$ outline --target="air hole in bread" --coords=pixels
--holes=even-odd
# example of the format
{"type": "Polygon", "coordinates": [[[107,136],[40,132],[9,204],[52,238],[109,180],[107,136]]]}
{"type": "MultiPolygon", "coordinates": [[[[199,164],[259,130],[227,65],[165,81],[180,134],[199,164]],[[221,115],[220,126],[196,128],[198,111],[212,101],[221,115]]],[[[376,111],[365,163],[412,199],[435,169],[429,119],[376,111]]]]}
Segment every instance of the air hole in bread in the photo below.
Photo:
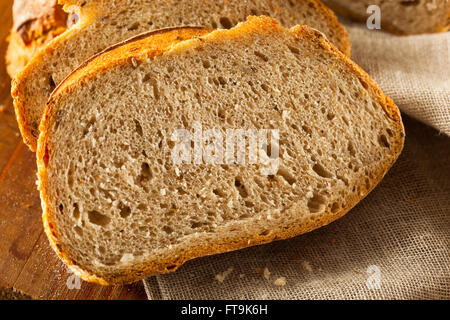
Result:
{"type": "Polygon", "coordinates": [[[220,19],[220,23],[224,29],[229,29],[233,27],[233,23],[231,21],[228,17],[223,17],[221,18],[220,19]]]}
{"type": "Polygon", "coordinates": [[[366,178],[365,181],[365,186],[367,191],[369,191],[371,187],[370,179],[368,178],[366,178]]]}
{"type": "Polygon", "coordinates": [[[73,175],[73,170],[72,165],[69,166],[68,177],[68,184],[70,189],[74,188],[73,187],[74,180],[73,175]]]}
{"type": "Polygon", "coordinates": [[[390,144],[387,138],[384,134],[382,134],[380,135],[378,140],[380,145],[384,147],[389,149],[390,148],[390,144]]]}
{"type": "Polygon", "coordinates": [[[330,209],[332,213],[337,213],[340,209],[341,208],[339,203],[335,202],[334,202],[331,207],[331,209],[330,209]]]}
{"type": "Polygon", "coordinates": [[[265,62],[268,62],[269,60],[269,58],[265,55],[262,53],[258,51],[255,51],[254,54],[265,62]]]}
{"type": "Polygon", "coordinates": [[[312,132],[311,128],[305,125],[302,125],[302,127],[303,131],[307,133],[307,134],[311,136],[312,132]]]}
{"type": "Polygon", "coordinates": [[[136,22],[134,23],[128,27],[128,31],[133,31],[138,29],[140,25],[140,23],[138,22],[136,22]]]}
{"type": "Polygon", "coordinates": [[[81,227],[77,226],[76,227],[75,225],[74,230],[76,233],[77,234],[81,237],[83,235],[83,231],[81,227]]]}
{"type": "Polygon", "coordinates": [[[313,170],[320,176],[324,178],[330,178],[334,176],[324,167],[324,166],[319,163],[317,163],[313,166],[313,170]]]}
{"type": "Polygon", "coordinates": [[[407,7],[410,6],[416,6],[420,4],[421,0],[410,0],[406,1],[401,1],[400,4],[407,7]]]}
{"type": "Polygon", "coordinates": [[[90,223],[103,227],[107,226],[110,222],[110,218],[103,214],[95,210],[93,210],[88,212],[88,218],[90,223]]]}
{"type": "Polygon", "coordinates": [[[73,206],[73,213],[72,213],[74,218],[77,220],[79,219],[80,215],[80,211],[77,203],[74,203],[73,206]]]}
{"type": "Polygon", "coordinates": [[[192,221],[190,222],[191,226],[192,229],[201,228],[204,224],[204,223],[196,221],[192,221]]]}
{"type": "Polygon", "coordinates": [[[63,214],[64,212],[64,206],[61,202],[58,207],[60,213],[63,214]]]}
{"type": "Polygon", "coordinates": [[[210,22],[211,26],[213,29],[217,29],[218,27],[218,26],[217,22],[213,19],[211,19],[210,22]]]}
{"type": "Polygon", "coordinates": [[[153,178],[153,174],[149,164],[145,163],[144,162],[141,166],[141,172],[137,179],[138,184],[141,185],[146,182],[152,179],[153,178]]]}
{"type": "Polygon", "coordinates": [[[211,63],[207,60],[202,60],[203,66],[206,70],[207,69],[211,67],[211,63]]]}
{"type": "Polygon", "coordinates": [[[53,91],[56,87],[56,86],[53,76],[50,76],[49,81],[50,92],[51,91],[53,91]]]}
{"type": "Polygon", "coordinates": [[[258,186],[263,189],[264,189],[265,185],[263,183],[260,179],[260,178],[255,176],[253,179],[254,181],[257,185],[258,186]]]}
{"type": "Polygon", "coordinates": [[[394,135],[392,130],[388,128],[386,130],[387,134],[391,137],[393,137],[393,135],[394,135]]]}
{"type": "Polygon", "coordinates": [[[153,95],[156,100],[159,100],[161,95],[160,96],[160,91],[157,83],[155,81],[152,85],[153,89],[153,95]]]}
{"type": "Polygon", "coordinates": [[[247,208],[253,208],[254,207],[254,203],[250,201],[245,201],[244,204],[247,208]]]}
{"type": "Polygon", "coordinates": [[[175,265],[171,265],[167,267],[166,266],[167,271],[173,271],[178,267],[175,265]]]}
{"type": "Polygon", "coordinates": [[[135,120],[136,132],[137,132],[139,136],[143,136],[143,129],[139,121],[137,120],[135,120]]]}
{"type": "Polygon", "coordinates": [[[142,80],[142,82],[147,82],[151,80],[153,78],[152,75],[148,74],[145,74],[142,80]]]}
{"type": "Polygon", "coordinates": [[[168,226],[165,226],[161,229],[167,234],[172,234],[174,230],[168,226]]]}
{"type": "Polygon", "coordinates": [[[119,209],[119,213],[122,218],[126,218],[131,215],[131,211],[132,212],[130,207],[121,203],[120,202],[119,209]]]}
{"type": "Polygon", "coordinates": [[[296,180],[291,174],[288,169],[284,168],[279,168],[277,175],[280,175],[288,184],[293,185],[296,181],[296,180]]]}
{"type": "Polygon", "coordinates": [[[226,197],[226,193],[222,190],[217,188],[215,189],[213,189],[213,193],[219,197],[223,197],[222,198],[226,197]]]}
{"type": "Polygon", "coordinates": [[[220,85],[225,86],[227,83],[227,81],[224,77],[220,76],[217,78],[217,79],[220,85]]]}
{"type": "Polygon", "coordinates": [[[312,198],[309,199],[307,205],[311,213],[319,213],[324,211],[325,207],[326,199],[322,196],[317,193],[315,193],[312,198]]]}
{"type": "Polygon", "coordinates": [[[226,117],[226,112],[224,108],[223,107],[219,107],[218,110],[218,116],[223,119],[227,118],[226,117]]]}
{"type": "Polygon", "coordinates": [[[298,55],[300,54],[300,50],[297,48],[292,46],[288,46],[289,49],[293,54],[298,55]]]}
{"type": "Polygon", "coordinates": [[[352,157],[354,157],[356,155],[356,151],[352,142],[350,140],[348,143],[347,149],[352,157]]]}
{"type": "Polygon", "coordinates": [[[363,88],[367,90],[369,86],[366,81],[365,81],[361,79],[359,79],[361,84],[363,87],[363,88]]]}
{"type": "Polygon", "coordinates": [[[147,210],[147,206],[144,204],[139,204],[137,208],[139,210],[145,212],[147,210]]]}
{"type": "Polygon", "coordinates": [[[241,197],[244,198],[248,197],[248,193],[244,185],[242,184],[241,179],[240,177],[236,177],[234,183],[234,185],[238,191],[241,197]]]}

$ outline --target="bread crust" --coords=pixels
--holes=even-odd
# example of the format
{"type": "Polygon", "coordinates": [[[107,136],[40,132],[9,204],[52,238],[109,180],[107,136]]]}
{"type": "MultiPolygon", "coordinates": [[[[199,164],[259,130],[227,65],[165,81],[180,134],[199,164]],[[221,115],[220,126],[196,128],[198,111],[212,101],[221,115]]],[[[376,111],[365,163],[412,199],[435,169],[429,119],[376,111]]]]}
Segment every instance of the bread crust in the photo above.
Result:
{"type": "Polygon", "coordinates": [[[67,22],[68,16],[57,3],[57,0],[15,0],[13,8],[13,19],[14,23],[9,36],[9,44],[6,55],[6,61],[7,71],[11,78],[23,69],[28,62],[37,52],[40,48],[62,33],[67,29],[67,22]]]}
{"type": "MultiPolygon", "coordinates": [[[[164,30],[141,35],[136,41],[130,40],[125,43],[108,49],[87,61],[70,75],[63,82],[53,93],[49,101],[40,127],[41,131],[38,144],[37,158],[39,185],[42,201],[44,227],[50,243],[62,261],[84,280],[104,285],[110,285],[133,282],[154,274],[173,272],[187,261],[202,256],[216,254],[293,237],[313,230],[326,225],[343,216],[371,191],[378,184],[394,162],[402,150],[404,141],[404,130],[399,110],[391,100],[383,94],[377,85],[365,72],[331,44],[321,33],[305,26],[296,26],[289,31],[299,39],[308,39],[335,56],[352,69],[362,82],[367,85],[368,90],[372,90],[387,114],[391,118],[398,130],[399,134],[397,143],[387,166],[379,168],[378,172],[374,172],[374,177],[370,182],[370,188],[362,195],[352,197],[341,210],[335,213],[325,212],[312,222],[303,220],[288,226],[278,226],[265,235],[260,235],[235,236],[226,243],[211,243],[185,251],[175,250],[173,254],[174,259],[170,261],[147,261],[148,263],[137,265],[117,273],[109,274],[99,274],[88,268],[78,265],[66,251],[63,244],[59,241],[54,225],[53,218],[56,213],[52,211],[48,205],[52,201],[48,192],[48,179],[46,163],[51,155],[51,146],[47,142],[52,121],[56,112],[55,104],[63,95],[68,94],[78,81],[89,81],[90,77],[107,68],[129,62],[131,58],[140,59],[144,53],[156,60],[160,54],[168,50],[183,50],[194,45],[199,41],[206,42],[221,39],[238,38],[246,34],[258,30],[266,32],[278,32],[281,28],[275,20],[265,17],[249,17],[249,21],[227,31],[214,31],[197,39],[184,41],[172,46],[167,46],[158,50],[151,45],[153,34],[164,35],[164,30]],[[135,51],[135,42],[139,42],[142,51],[135,51]],[[107,60],[106,66],[99,64],[99,60],[107,60]]],[[[297,203],[285,211],[297,212],[301,209],[297,203]]]]}
{"type": "MultiPolygon", "coordinates": [[[[29,109],[32,108],[27,108],[28,100],[26,93],[25,84],[29,81],[34,81],[33,75],[33,71],[40,66],[40,63],[46,59],[50,53],[54,51],[58,46],[63,44],[81,29],[96,20],[101,11],[99,7],[104,1],[93,0],[88,2],[84,1],[59,1],[59,4],[64,5],[65,9],[71,12],[78,12],[82,4],[86,4],[82,8],[84,14],[80,14],[80,20],[77,28],[67,30],[56,38],[51,41],[35,54],[31,60],[29,66],[22,70],[13,81],[12,86],[12,95],[14,99],[14,105],[19,126],[24,141],[32,151],[36,151],[37,144],[37,140],[39,133],[38,123],[34,120],[29,109]]],[[[307,2],[310,7],[322,13],[331,29],[336,33],[336,45],[349,57],[351,53],[351,46],[346,29],[339,23],[337,18],[333,12],[318,0],[300,0],[307,2]]]]}

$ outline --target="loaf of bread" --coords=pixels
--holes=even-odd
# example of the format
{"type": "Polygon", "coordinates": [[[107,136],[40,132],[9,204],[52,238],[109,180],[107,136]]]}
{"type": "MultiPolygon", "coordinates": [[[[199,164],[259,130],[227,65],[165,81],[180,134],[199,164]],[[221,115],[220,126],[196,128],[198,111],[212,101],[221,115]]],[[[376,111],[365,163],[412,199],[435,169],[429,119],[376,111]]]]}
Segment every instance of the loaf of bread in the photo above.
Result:
{"type": "Polygon", "coordinates": [[[357,20],[366,21],[372,13],[367,13],[368,6],[376,5],[380,8],[381,18],[381,27],[386,30],[394,33],[403,35],[414,34],[442,32],[447,31],[450,25],[450,0],[324,0],[324,2],[338,13],[357,20]]]}
{"type": "Polygon", "coordinates": [[[15,0],[13,6],[13,26],[9,38],[9,44],[6,55],[6,60],[7,72],[13,79],[17,73],[23,69],[28,62],[36,53],[41,47],[66,30],[69,17],[57,3],[57,0],[15,0]]]}
{"type": "Polygon", "coordinates": [[[350,55],[350,46],[346,31],[338,22],[332,11],[316,0],[182,0],[113,0],[109,1],[89,0],[87,1],[59,1],[66,4],[65,9],[79,16],[78,23],[51,42],[39,52],[13,83],[12,93],[20,129],[26,143],[34,152],[39,131],[38,127],[49,95],[60,82],[76,67],[87,58],[109,46],[138,34],[152,29],[182,25],[197,25],[215,28],[229,28],[251,15],[266,15],[278,18],[286,27],[298,24],[307,24],[321,31],[346,55],[350,55]]]}
{"type": "Polygon", "coordinates": [[[191,27],[165,29],[148,33],[111,48],[85,62],[63,81],[51,95],[40,128],[37,157],[39,185],[43,206],[43,220],[50,243],[62,260],[77,274],[87,281],[109,284],[135,281],[150,275],[174,271],[187,260],[291,237],[319,228],[341,217],[369,193],[382,178],[401,152],[404,140],[404,131],[399,110],[366,73],[338,50],[319,32],[306,26],[284,29],[275,20],[265,17],[250,17],[248,21],[228,30],[210,31],[191,27]]]}

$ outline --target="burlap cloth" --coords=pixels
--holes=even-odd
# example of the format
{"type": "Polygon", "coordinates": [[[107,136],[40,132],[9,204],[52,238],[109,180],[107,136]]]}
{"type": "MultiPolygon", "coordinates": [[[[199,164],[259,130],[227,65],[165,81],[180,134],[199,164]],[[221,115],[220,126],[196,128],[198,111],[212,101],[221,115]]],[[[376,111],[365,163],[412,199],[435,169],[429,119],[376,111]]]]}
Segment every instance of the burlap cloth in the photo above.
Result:
{"type": "MultiPolygon", "coordinates": [[[[229,253],[197,259],[187,263],[173,274],[151,277],[144,282],[149,299],[380,299],[450,299],[450,137],[404,115],[407,137],[404,152],[386,177],[371,194],[343,218],[314,232],[291,239],[229,253]],[[273,283],[282,276],[286,281],[285,286],[277,286],[273,283]]],[[[386,94],[391,96],[403,112],[450,135],[449,34],[403,37],[397,37],[378,31],[369,31],[358,24],[347,23],[353,45],[353,59],[374,77],[386,94]]]]}

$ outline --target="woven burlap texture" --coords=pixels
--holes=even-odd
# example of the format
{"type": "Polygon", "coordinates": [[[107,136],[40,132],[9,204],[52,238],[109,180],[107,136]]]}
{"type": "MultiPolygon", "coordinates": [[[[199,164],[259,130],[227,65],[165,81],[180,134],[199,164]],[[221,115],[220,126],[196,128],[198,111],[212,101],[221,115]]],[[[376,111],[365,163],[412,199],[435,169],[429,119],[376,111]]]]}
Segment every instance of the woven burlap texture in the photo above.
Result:
{"type": "Polygon", "coordinates": [[[370,31],[354,23],[346,23],[353,45],[353,59],[365,69],[405,113],[438,129],[440,133],[404,115],[407,137],[404,151],[397,162],[385,178],[373,192],[343,218],[314,232],[291,239],[229,253],[197,259],[187,263],[173,274],[154,276],[144,282],[149,299],[450,299],[450,138],[441,133],[450,135],[449,84],[449,34],[403,37],[398,37],[379,31],[370,31]],[[286,286],[275,286],[274,281],[281,277],[286,279],[286,286]],[[226,278],[220,283],[215,276],[225,272],[226,278]]]}

